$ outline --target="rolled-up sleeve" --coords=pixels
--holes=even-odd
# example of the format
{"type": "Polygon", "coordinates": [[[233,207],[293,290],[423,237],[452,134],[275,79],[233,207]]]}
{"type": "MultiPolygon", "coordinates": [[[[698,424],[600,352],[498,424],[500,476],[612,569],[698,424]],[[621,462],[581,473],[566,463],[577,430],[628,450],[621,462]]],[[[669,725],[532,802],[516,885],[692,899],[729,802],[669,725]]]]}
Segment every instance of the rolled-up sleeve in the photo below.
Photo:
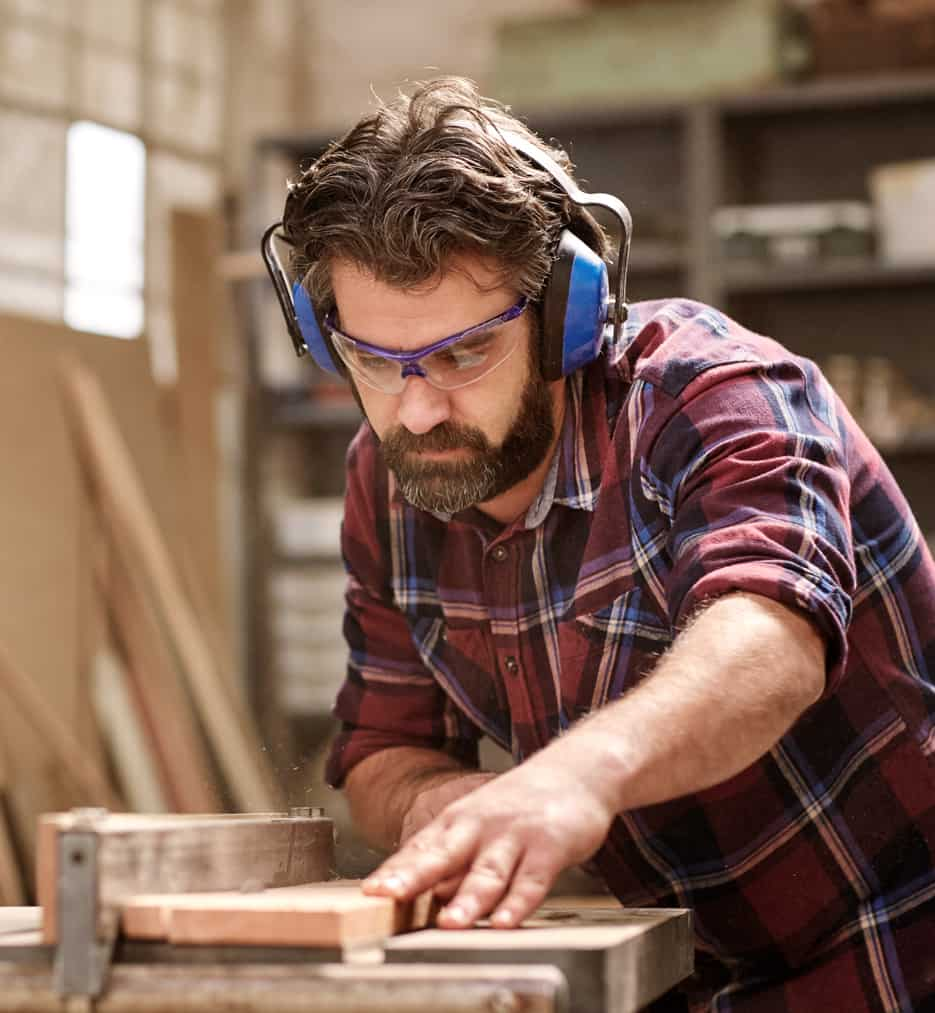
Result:
{"type": "Polygon", "coordinates": [[[827,646],[826,694],[833,691],[845,669],[854,575],[849,518],[849,482],[832,416],[813,407],[816,403],[828,405],[832,396],[817,372],[811,378],[796,362],[756,367],[746,364],[704,375],[685,391],[680,407],[657,437],[647,468],[657,486],[669,490],[670,519],[669,554],[672,564],[665,587],[672,624],[679,626],[705,601],[735,591],[754,592],[807,613],[825,638],[827,646]],[[808,383],[822,384],[823,392],[809,392],[808,383]]]}

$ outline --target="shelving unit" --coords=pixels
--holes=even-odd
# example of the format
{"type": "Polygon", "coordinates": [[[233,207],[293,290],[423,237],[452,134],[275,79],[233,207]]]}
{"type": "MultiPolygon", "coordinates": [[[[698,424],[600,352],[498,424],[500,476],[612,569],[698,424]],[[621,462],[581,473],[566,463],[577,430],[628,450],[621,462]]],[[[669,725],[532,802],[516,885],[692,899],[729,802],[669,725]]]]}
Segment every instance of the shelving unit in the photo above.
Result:
{"type": "MultiPolygon", "coordinates": [[[[569,150],[585,188],[619,194],[631,208],[635,229],[629,280],[630,300],[683,295],[710,302],[757,330],[775,337],[797,352],[820,360],[834,354],[885,355],[929,397],[935,397],[935,265],[894,266],[866,256],[806,264],[741,263],[722,260],[710,217],[719,206],[825,200],[867,200],[867,173],[878,164],[935,157],[935,73],[850,80],[836,80],[683,105],[663,104],[616,110],[582,110],[571,119],[528,110],[528,121],[543,137],[554,138],[569,150]]],[[[315,395],[322,376],[312,365],[286,386],[265,384],[260,367],[260,341],[289,343],[281,326],[262,332],[266,282],[251,282],[247,361],[250,365],[246,471],[247,579],[252,608],[249,651],[254,701],[267,729],[275,727],[280,710],[265,586],[275,571],[300,572],[319,562],[276,552],[263,502],[263,458],[278,440],[292,441],[304,449],[317,474],[312,486],[327,495],[340,495],[344,472],[335,448],[345,446],[360,418],[356,404],[315,395]]],[[[935,532],[935,433],[924,432],[881,448],[926,531],[935,532]]],[[[256,179],[263,178],[262,163],[271,157],[294,165],[321,152],[327,140],[320,137],[266,138],[256,150],[256,179]]],[[[255,243],[264,221],[256,220],[249,241],[255,243]]]]}

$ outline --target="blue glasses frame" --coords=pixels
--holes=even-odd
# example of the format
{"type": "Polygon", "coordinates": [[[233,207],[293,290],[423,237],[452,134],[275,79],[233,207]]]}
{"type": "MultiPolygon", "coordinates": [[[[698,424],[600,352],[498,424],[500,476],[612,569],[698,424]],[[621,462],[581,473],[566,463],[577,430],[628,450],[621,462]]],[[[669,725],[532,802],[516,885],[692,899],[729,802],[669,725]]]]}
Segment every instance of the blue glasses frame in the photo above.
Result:
{"type": "MultiPolygon", "coordinates": [[[[336,310],[332,309],[325,317],[324,323],[329,332],[343,341],[368,354],[400,364],[401,368],[400,380],[404,380],[410,376],[417,376],[436,386],[419,361],[473,335],[509,322],[519,317],[528,308],[529,302],[527,296],[521,296],[516,303],[500,314],[421,348],[405,352],[393,352],[353,337],[336,327],[336,310]]],[[[480,380],[509,357],[510,353],[489,370],[465,383],[438,389],[457,389],[480,380]]],[[[370,386],[374,386],[360,372],[354,371],[370,386]]],[[[386,393],[392,392],[380,387],[375,388],[386,393]]],[[[351,363],[346,364],[353,370],[351,363]]]]}

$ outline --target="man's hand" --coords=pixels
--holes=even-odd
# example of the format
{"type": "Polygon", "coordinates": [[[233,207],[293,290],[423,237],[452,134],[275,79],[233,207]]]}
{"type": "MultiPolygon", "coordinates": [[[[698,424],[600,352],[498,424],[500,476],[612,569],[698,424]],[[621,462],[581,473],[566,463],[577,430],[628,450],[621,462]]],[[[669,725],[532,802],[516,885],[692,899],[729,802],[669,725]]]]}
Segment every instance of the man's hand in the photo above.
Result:
{"type": "MultiPolygon", "coordinates": [[[[516,926],[540,905],[561,870],[590,858],[602,845],[614,816],[613,807],[572,770],[549,761],[546,751],[445,806],[437,817],[410,836],[401,849],[363,883],[364,891],[406,899],[435,886],[459,883],[454,896],[438,917],[440,927],[465,928],[492,912],[491,924],[504,929],[516,926]]],[[[463,779],[442,786],[456,789],[463,779]]],[[[427,807],[441,798],[424,800],[427,807]]]]}

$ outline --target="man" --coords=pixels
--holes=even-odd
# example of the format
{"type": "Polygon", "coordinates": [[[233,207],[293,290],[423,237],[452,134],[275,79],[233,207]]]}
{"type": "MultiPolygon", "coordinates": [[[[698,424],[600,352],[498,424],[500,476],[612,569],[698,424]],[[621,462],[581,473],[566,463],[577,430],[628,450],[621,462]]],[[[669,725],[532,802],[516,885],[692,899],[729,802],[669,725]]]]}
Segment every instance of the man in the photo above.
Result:
{"type": "Polygon", "coordinates": [[[553,331],[542,301],[567,231],[603,254],[604,234],[524,145],[545,146],[463,80],[435,81],[369,115],[292,185],[282,229],[291,249],[292,286],[279,284],[321,359],[346,373],[367,419],[349,450],[343,548],[349,575],[345,629],[351,661],[335,710],[344,725],[332,749],[328,778],[347,792],[354,816],[371,839],[396,852],[367,881],[368,890],[404,898],[434,886],[447,899],[441,926],[515,926],[536,908],[562,869],[591,859],[624,904],[692,907],[701,969],[690,987],[693,1007],[726,1010],[908,1010],[935,994],[935,567],[910,510],[879,457],[814,365],[705,306],[685,300],[632,305],[625,328],[585,364],[557,377],[542,364],[553,331]],[[498,776],[477,770],[477,741],[484,734],[512,751],[517,766],[498,776]]]}

